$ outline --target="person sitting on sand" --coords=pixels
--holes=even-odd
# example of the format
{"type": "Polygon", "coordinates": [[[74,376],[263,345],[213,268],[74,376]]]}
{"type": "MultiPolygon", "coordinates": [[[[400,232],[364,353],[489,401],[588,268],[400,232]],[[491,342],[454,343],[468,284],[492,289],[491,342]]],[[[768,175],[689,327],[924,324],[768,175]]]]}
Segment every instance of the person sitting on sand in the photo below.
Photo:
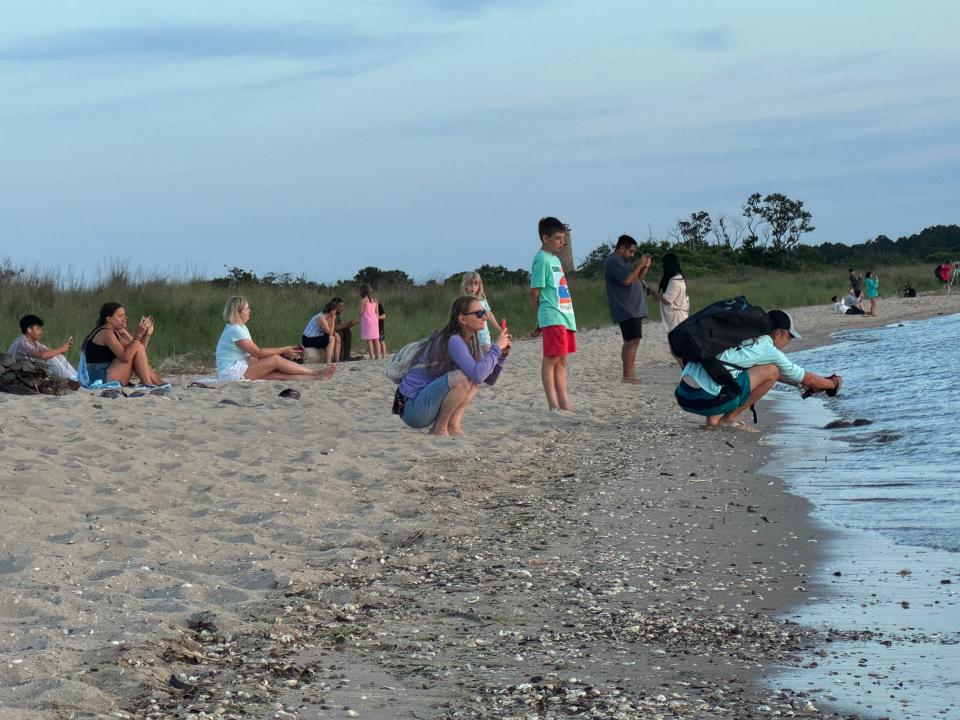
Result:
{"type": "Polygon", "coordinates": [[[330,302],[336,305],[336,311],[335,315],[336,319],[335,330],[340,340],[337,360],[349,360],[358,359],[351,356],[352,344],[352,328],[359,323],[359,319],[342,320],[342,315],[344,307],[344,302],[342,298],[334,297],[330,302]]]}
{"type": "Polygon", "coordinates": [[[117,381],[124,386],[130,383],[135,373],[142,385],[162,385],[166,382],[151,368],[146,350],[155,329],[153,319],[148,316],[141,317],[133,336],[126,330],[127,315],[123,306],[115,302],[108,302],[101,306],[96,326],[87,336],[81,346],[86,372],[86,383],[117,381]]]}
{"type": "Polygon", "coordinates": [[[31,359],[45,361],[53,375],[65,380],[77,381],[77,372],[64,355],[73,347],[73,338],[70,337],[54,350],[39,342],[43,336],[43,320],[35,315],[29,314],[20,319],[19,324],[22,334],[15,339],[8,349],[8,353],[18,358],[25,357],[31,359]]]}
{"type": "Polygon", "coordinates": [[[418,428],[430,427],[430,434],[444,436],[464,436],[461,425],[465,412],[478,391],[481,383],[493,385],[499,377],[512,346],[512,339],[508,331],[503,331],[485,354],[480,353],[477,334],[486,323],[486,311],[477,297],[471,295],[458,297],[453,304],[447,325],[431,337],[426,346],[399,384],[395,400],[395,411],[409,427],[418,428]]]}
{"type": "Polygon", "coordinates": [[[223,312],[223,318],[226,324],[216,347],[216,360],[219,379],[227,381],[248,380],[327,380],[334,374],[336,367],[331,365],[323,370],[308,368],[284,357],[299,350],[296,346],[261,348],[253,341],[247,325],[251,316],[251,310],[245,296],[233,296],[228,299],[223,312]]]}
{"type": "Polygon", "coordinates": [[[842,300],[842,304],[845,314],[850,315],[864,315],[866,314],[862,307],[862,296],[851,289],[847,293],[842,300]]]}
{"type": "Polygon", "coordinates": [[[340,335],[335,331],[337,304],[331,301],[326,304],[322,310],[310,319],[302,335],[302,344],[304,348],[326,349],[326,361],[328,365],[332,365],[339,359],[340,347],[340,335]]]}
{"type": "Polygon", "coordinates": [[[769,335],[763,335],[721,353],[717,358],[727,366],[738,387],[722,386],[714,380],[700,363],[687,363],[675,391],[675,396],[680,407],[688,412],[706,417],[707,427],[731,427],[756,432],[756,429],[741,422],[738,418],[744,410],[758,401],[779,381],[815,391],[840,389],[842,378],[836,375],[826,378],[804,370],[787,358],[783,351],[792,338],[800,338],[791,316],[780,310],[772,310],[768,314],[772,329],[769,335]]]}

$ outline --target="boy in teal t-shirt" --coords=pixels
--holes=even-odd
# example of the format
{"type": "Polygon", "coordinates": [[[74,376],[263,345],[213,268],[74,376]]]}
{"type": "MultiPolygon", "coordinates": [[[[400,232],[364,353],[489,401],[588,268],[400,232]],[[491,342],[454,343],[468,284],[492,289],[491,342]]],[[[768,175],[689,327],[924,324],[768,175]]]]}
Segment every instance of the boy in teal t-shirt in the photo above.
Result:
{"type": "Polygon", "coordinates": [[[551,413],[572,414],[573,408],[568,396],[565,370],[567,355],[576,351],[576,324],[572,300],[560,259],[555,254],[565,245],[567,237],[567,227],[555,217],[545,217],[540,220],[538,229],[541,242],[541,250],[536,254],[531,271],[531,300],[537,312],[537,324],[543,339],[543,355],[541,367],[541,378],[551,413]]]}

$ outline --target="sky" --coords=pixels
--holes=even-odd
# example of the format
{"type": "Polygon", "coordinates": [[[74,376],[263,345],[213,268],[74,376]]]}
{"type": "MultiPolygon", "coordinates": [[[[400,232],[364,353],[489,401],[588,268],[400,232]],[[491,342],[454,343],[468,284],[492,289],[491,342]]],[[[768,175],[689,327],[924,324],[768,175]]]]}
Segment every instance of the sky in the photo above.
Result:
{"type": "Polygon", "coordinates": [[[292,274],[323,282],[352,277],[363,266],[404,270],[417,279],[438,278],[483,264],[527,267],[539,246],[535,223],[548,214],[571,224],[576,257],[623,233],[664,239],[679,220],[700,209],[734,219],[751,193],[782,193],[804,202],[817,229],[805,241],[855,243],[883,234],[896,239],[931,225],[957,223],[960,176],[960,5],[952,0],[903,3],[813,1],[795,4],[740,0],[672,2],[532,0],[168,1],[0,2],[0,261],[87,278],[116,260],[152,273],[218,275],[227,267],[292,274]]]}

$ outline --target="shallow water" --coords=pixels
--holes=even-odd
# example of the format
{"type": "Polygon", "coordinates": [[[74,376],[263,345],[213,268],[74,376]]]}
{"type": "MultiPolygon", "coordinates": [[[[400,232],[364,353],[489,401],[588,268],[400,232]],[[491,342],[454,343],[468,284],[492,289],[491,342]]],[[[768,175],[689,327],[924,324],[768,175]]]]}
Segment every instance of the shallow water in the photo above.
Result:
{"type": "Polygon", "coordinates": [[[960,718],[960,445],[960,387],[954,370],[960,339],[960,315],[843,334],[834,345],[791,354],[800,365],[823,374],[837,372],[845,377],[844,387],[837,399],[800,401],[796,391],[777,390],[773,406],[786,417],[781,428],[766,441],[775,447],[769,473],[783,477],[792,491],[812,501],[814,519],[834,531],[824,550],[824,561],[812,579],[824,591],[790,613],[790,619],[806,624],[881,633],[875,641],[830,643],[825,656],[810,656],[804,669],[784,671],[770,682],[807,690],[826,701],[869,716],[905,719],[960,718]],[[871,425],[825,431],[822,426],[837,419],[867,418],[871,425]]]}

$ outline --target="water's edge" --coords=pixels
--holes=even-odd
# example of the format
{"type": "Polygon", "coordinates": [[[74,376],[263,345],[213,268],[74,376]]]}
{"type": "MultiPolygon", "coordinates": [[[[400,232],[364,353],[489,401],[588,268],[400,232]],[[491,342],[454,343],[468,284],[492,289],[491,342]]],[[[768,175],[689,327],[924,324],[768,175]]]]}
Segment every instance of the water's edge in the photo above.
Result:
{"type": "MultiPolygon", "coordinates": [[[[815,398],[799,403],[795,391],[777,390],[767,405],[776,416],[775,431],[765,439],[769,459],[762,472],[782,479],[788,491],[811,501],[810,524],[821,531],[818,563],[811,570],[808,601],[787,610],[782,617],[807,626],[854,631],[860,640],[831,643],[804,661],[801,668],[776,668],[767,679],[767,684],[804,690],[839,709],[867,716],[906,720],[960,717],[960,634],[957,629],[960,558],[957,553],[897,543],[877,532],[844,527],[818,504],[825,499],[805,490],[803,476],[830,477],[831,458],[850,449],[822,426],[839,418],[827,404],[815,398]]],[[[835,345],[817,347],[815,352],[858,352],[857,341],[846,334],[835,337],[835,345]]],[[[803,353],[797,358],[803,366],[803,353]]]]}

